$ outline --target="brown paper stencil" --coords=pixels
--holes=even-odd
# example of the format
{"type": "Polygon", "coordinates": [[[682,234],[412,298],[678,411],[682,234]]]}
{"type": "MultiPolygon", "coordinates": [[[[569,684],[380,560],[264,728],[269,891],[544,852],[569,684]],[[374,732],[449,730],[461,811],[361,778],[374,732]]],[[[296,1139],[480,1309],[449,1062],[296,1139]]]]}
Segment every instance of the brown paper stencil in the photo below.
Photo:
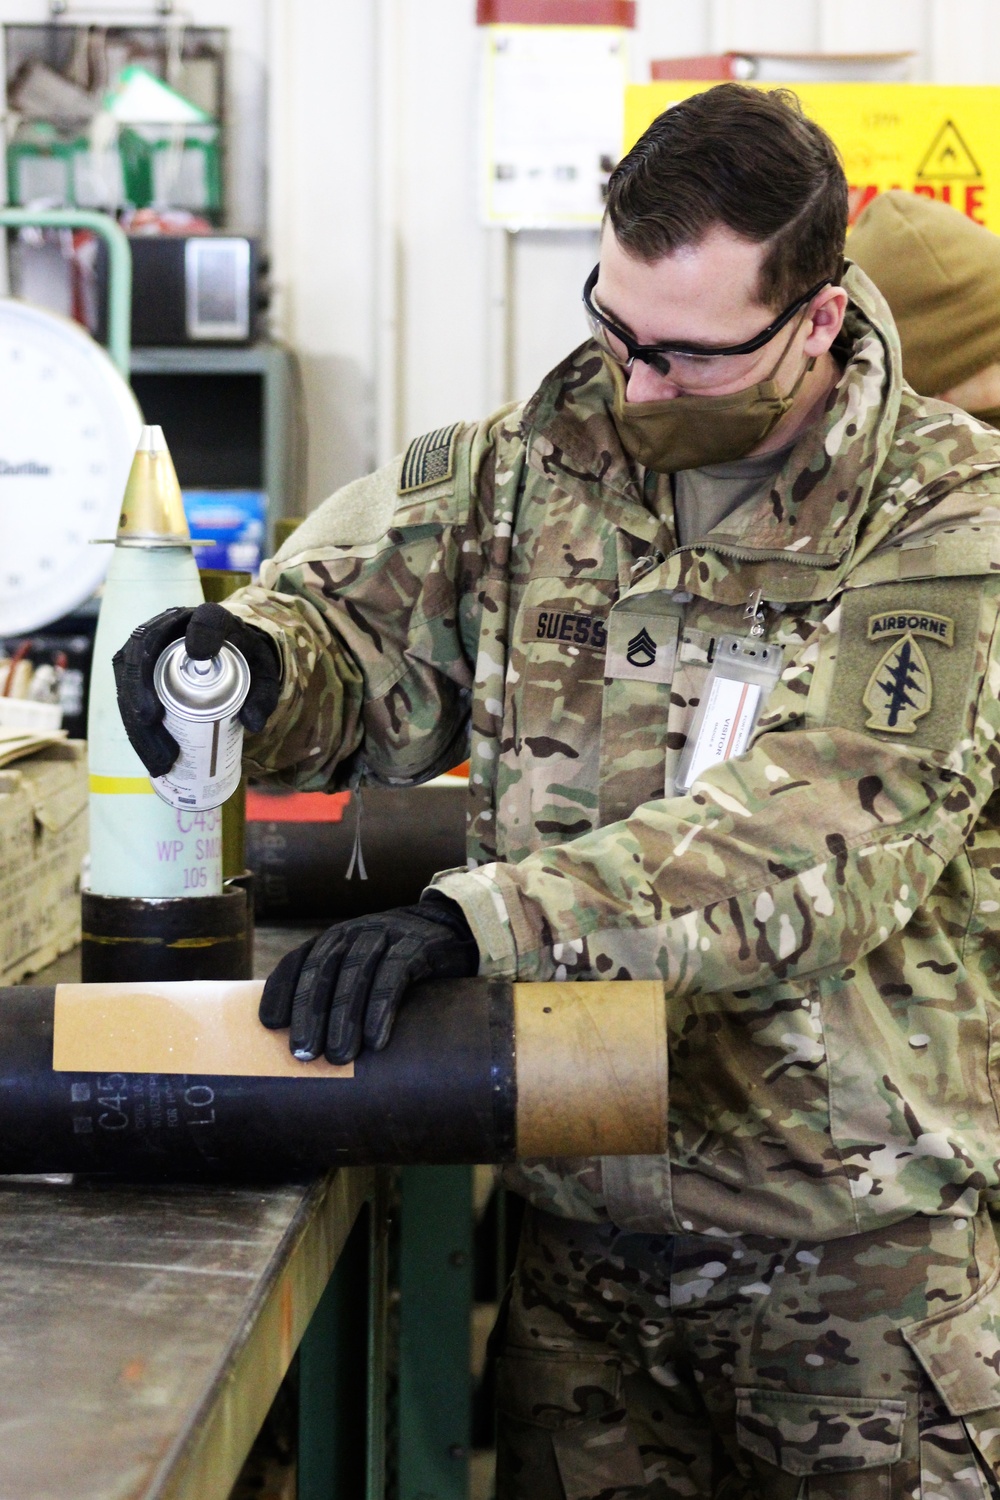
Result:
{"type": "Polygon", "coordinates": [[[268,1032],[256,1017],[263,981],[152,982],[57,985],[55,997],[53,1071],[188,1074],[214,1076],[281,1077],[302,1079],[354,1077],[354,1065],[334,1066],[321,1059],[303,1065],[289,1053],[287,1031],[268,1032]]]}
{"type": "Polygon", "coordinates": [[[666,1149],[668,1100],[666,1014],[663,984],[657,981],[597,982],[514,984],[515,1047],[517,1086],[517,1156],[655,1155],[666,1149]]]}

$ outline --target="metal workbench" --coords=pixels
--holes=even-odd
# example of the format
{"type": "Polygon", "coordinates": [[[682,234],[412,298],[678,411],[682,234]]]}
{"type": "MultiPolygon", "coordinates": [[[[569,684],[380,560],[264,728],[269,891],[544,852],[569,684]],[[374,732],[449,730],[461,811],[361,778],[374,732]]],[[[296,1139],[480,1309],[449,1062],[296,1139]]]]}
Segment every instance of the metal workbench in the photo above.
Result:
{"type": "MultiPolygon", "coordinates": [[[[96,1178],[0,1179],[0,1500],[226,1500],[300,1341],[298,1500],[383,1494],[387,1173],[349,1167],[312,1183],[278,1186],[114,1183],[96,1178]]],[[[262,974],[307,934],[288,928],[258,932],[256,968],[262,974]]],[[[55,982],[79,978],[79,951],[57,960],[34,981],[55,982]]]]}
{"type": "Polygon", "coordinates": [[[378,1213],[375,1172],[349,1168],[311,1185],[275,1188],[125,1185],[88,1180],[0,1184],[0,1497],[16,1500],[225,1500],[304,1333],[299,1399],[317,1424],[309,1452],[300,1451],[300,1495],[382,1494],[380,1424],[364,1422],[370,1341],[364,1337],[368,1250],[366,1227],[358,1218],[367,1203],[378,1213]],[[355,1225],[363,1241],[349,1257],[355,1286],[341,1289],[330,1276],[355,1225]],[[361,1311],[361,1339],[330,1337],[339,1302],[361,1311]],[[353,1367],[338,1386],[336,1364],[346,1356],[353,1367]],[[340,1485],[349,1472],[360,1484],[340,1485]]]}

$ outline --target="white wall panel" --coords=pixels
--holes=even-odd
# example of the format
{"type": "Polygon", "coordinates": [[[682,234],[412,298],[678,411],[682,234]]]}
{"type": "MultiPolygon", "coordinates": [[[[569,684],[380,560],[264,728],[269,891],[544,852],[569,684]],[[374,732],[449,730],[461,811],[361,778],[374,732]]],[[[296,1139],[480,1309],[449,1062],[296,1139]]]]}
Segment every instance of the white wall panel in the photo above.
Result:
{"type": "Polygon", "coordinates": [[[926,77],[928,68],[927,45],[927,0],[819,0],[820,14],[819,42],[821,49],[841,52],[914,50],[917,54],[914,77],[926,77]]]}
{"type": "Polygon", "coordinates": [[[639,25],[630,37],[630,54],[634,79],[649,78],[648,65],[653,58],[671,56],[694,56],[707,54],[712,48],[712,16],[708,0],[692,3],[688,0],[639,0],[639,25]]]}
{"type": "Polygon", "coordinates": [[[544,375],[588,335],[582,304],[582,286],[598,257],[598,234],[578,231],[554,232],[522,232],[516,236],[516,287],[513,312],[514,345],[515,351],[512,398],[527,398],[544,375]]]}
{"type": "Polygon", "coordinates": [[[746,50],[788,52],[817,50],[820,44],[816,0],[749,0],[709,0],[711,47],[713,51],[746,50]]]}
{"type": "Polygon", "coordinates": [[[928,60],[927,78],[932,81],[947,83],[1000,83],[1000,7],[995,0],[924,0],[927,14],[928,60]]]}
{"type": "Polygon", "coordinates": [[[373,456],[374,300],[374,32],[371,9],[342,0],[273,0],[269,41],[274,117],[270,153],[275,190],[270,203],[279,330],[299,353],[307,404],[309,444],[308,497],[311,504],[371,465],[373,456]]]}
{"type": "Polygon", "coordinates": [[[415,6],[412,1],[401,6],[399,124],[399,230],[402,312],[401,362],[397,433],[400,442],[461,417],[478,417],[488,406],[486,358],[487,318],[487,273],[486,232],[479,227],[476,178],[479,35],[470,21],[469,0],[427,0],[415,6]]]}

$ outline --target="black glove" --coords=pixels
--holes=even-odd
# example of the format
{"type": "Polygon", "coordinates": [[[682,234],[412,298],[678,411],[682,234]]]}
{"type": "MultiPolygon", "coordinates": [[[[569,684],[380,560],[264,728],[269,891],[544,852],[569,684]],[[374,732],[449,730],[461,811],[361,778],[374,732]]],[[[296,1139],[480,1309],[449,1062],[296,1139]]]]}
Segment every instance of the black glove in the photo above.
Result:
{"type": "Polygon", "coordinates": [[[153,687],[153,672],[158,657],[175,640],[185,636],[187,654],[196,659],[207,659],[218,654],[223,641],[228,641],[242,653],[250,670],[250,690],[238,716],[250,733],[261,731],[277,704],[282,680],[278,651],[266,633],[250,625],[215,602],[191,608],[176,607],[166,611],[140,625],[112,658],[119,708],[129,740],[151,776],[165,775],[176,759],[179,746],[163,725],[164,707],[153,687]]]}
{"type": "Polygon", "coordinates": [[[468,977],[479,972],[479,950],[460,905],[435,892],[427,894],[416,904],[337,923],[315,939],[284,956],[266,982],[259,1008],[259,1020],[270,1029],[290,1027],[289,1048],[299,1060],[308,1061],[323,1053],[331,1063],[344,1064],[355,1058],[364,1043],[378,1051],[386,1046],[397,1011],[409,987],[423,980],[468,977]]]}

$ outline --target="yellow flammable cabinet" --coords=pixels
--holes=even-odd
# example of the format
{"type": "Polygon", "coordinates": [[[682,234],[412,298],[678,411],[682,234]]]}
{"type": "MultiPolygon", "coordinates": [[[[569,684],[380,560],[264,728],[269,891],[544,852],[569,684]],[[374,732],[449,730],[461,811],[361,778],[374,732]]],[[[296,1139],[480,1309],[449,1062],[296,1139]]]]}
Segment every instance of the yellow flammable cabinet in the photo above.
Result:
{"type": "MultiPolygon", "coordinates": [[[[890,83],[805,83],[797,84],[753,84],[748,86],[791,89],[799,98],[805,112],[828,132],[842,153],[850,189],[851,223],[878,192],[897,187],[947,202],[977,222],[1000,234],[1000,86],[890,83]]],[[[630,86],[626,92],[624,148],[629,149],[657,115],[682,100],[713,86],[713,82],[680,80],[630,86]]]]}

